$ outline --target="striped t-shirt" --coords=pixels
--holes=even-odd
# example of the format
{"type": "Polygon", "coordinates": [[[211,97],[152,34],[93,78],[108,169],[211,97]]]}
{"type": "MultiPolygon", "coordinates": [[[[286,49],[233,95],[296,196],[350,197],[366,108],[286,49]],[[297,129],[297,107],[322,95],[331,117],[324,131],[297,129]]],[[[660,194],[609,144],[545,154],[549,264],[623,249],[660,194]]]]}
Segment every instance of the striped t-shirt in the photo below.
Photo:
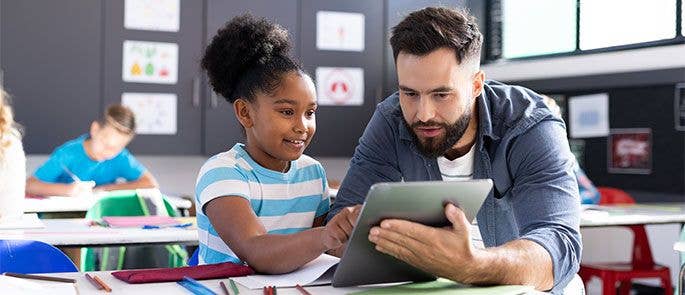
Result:
{"type": "Polygon", "coordinates": [[[327,213],[330,205],[327,183],[324,170],[319,162],[305,155],[291,162],[289,170],[283,173],[267,169],[255,162],[245,150],[243,144],[238,143],[228,151],[214,156],[203,165],[198,175],[195,194],[199,240],[199,264],[207,264],[231,261],[239,264],[240,260],[218,235],[205,213],[204,206],[214,199],[227,196],[235,196],[244,198],[249,201],[252,209],[269,234],[291,234],[306,230],[312,227],[314,219],[327,213]]]}

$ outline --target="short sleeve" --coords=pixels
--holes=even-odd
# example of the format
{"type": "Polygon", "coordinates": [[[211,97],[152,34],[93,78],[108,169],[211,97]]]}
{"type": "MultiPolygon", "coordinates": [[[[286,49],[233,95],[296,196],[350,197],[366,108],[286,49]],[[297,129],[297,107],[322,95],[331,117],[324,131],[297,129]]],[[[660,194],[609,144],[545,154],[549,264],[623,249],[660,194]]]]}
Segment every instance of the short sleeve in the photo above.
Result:
{"type": "Polygon", "coordinates": [[[195,190],[197,207],[204,213],[205,205],[214,199],[227,196],[235,196],[242,197],[250,201],[250,191],[249,180],[245,173],[240,168],[235,165],[222,165],[222,160],[214,159],[207,162],[200,171],[196,184],[195,190]]]}
{"type": "Polygon", "coordinates": [[[138,180],[147,169],[126,149],[124,149],[119,156],[120,158],[118,163],[120,174],[119,176],[122,177],[128,181],[133,181],[138,180]]]}
{"type": "Polygon", "coordinates": [[[34,173],[34,177],[41,181],[45,182],[54,183],[58,181],[60,177],[64,172],[63,165],[67,165],[65,157],[65,153],[59,147],[51,154],[47,161],[40,166],[34,173]]]}

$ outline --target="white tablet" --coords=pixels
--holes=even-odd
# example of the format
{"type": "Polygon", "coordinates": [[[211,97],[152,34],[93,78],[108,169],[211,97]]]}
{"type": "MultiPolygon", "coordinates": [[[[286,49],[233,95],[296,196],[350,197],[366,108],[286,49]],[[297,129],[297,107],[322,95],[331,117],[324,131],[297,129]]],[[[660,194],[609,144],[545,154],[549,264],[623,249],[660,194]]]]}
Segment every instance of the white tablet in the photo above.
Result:
{"type": "Polygon", "coordinates": [[[444,206],[448,203],[453,203],[464,211],[467,219],[473,223],[480,208],[492,188],[492,182],[489,178],[484,180],[381,183],[373,185],[369,191],[356,225],[351,236],[343,256],[335,272],[332,283],[333,287],[339,287],[383,283],[411,281],[425,281],[437,279],[436,277],[411,266],[389,255],[377,251],[374,244],[367,240],[370,228],[379,224],[382,220],[392,218],[408,220],[435,227],[439,227],[451,225],[444,214],[444,206]]]}

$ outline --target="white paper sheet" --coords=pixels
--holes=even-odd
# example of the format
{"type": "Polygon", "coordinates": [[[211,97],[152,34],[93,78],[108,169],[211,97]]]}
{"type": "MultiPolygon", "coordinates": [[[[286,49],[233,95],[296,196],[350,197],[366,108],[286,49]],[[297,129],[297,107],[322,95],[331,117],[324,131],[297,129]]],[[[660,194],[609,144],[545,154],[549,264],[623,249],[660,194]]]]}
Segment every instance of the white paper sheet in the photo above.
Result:
{"type": "Polygon", "coordinates": [[[0,275],[0,294],[13,294],[36,295],[52,294],[57,295],[78,294],[75,284],[71,283],[54,282],[33,280],[0,275]]]}
{"type": "Polygon", "coordinates": [[[609,102],[608,94],[604,93],[570,97],[568,102],[569,108],[570,134],[572,138],[604,137],[609,134],[609,102]]]}
{"type": "Polygon", "coordinates": [[[135,115],[136,121],[136,134],[161,134],[172,135],[177,133],[177,94],[154,93],[122,93],[122,104],[130,108],[135,115]]]}
{"type": "Polygon", "coordinates": [[[126,29],[179,32],[180,22],[180,0],[125,0],[124,26],[126,29]]]}
{"type": "Polygon", "coordinates": [[[178,75],[178,45],[174,43],[153,42],[124,40],[123,45],[122,72],[122,81],[127,82],[153,83],[160,84],[176,84],[178,75]]]}
{"type": "Polygon", "coordinates": [[[9,229],[26,229],[45,228],[44,224],[38,217],[36,213],[25,213],[20,219],[6,220],[0,223],[0,230],[9,229]]]}
{"type": "Polygon", "coordinates": [[[277,275],[255,275],[233,278],[234,281],[250,289],[260,289],[265,286],[288,287],[293,287],[298,284],[302,286],[327,284],[331,283],[332,276],[322,277],[330,269],[338,263],[340,259],[331,255],[323,254],[322,255],[306,264],[298,270],[287,274],[277,275]]]}
{"type": "Polygon", "coordinates": [[[363,105],[364,101],[364,71],[362,68],[340,67],[318,67],[316,70],[317,98],[317,105],[323,105],[346,106],[354,106],[363,105]]]}
{"type": "Polygon", "coordinates": [[[364,51],[365,45],[365,16],[361,13],[338,12],[330,11],[317,11],[317,24],[316,41],[317,49],[322,50],[355,51],[359,52],[364,51]]]}

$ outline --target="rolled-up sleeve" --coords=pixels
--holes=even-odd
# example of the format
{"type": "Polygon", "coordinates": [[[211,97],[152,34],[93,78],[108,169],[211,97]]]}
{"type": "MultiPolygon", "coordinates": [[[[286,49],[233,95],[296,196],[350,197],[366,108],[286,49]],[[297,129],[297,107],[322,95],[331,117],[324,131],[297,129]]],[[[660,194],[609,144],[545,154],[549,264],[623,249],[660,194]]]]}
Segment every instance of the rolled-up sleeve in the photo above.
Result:
{"type": "Polygon", "coordinates": [[[553,263],[554,281],[553,293],[561,292],[579,269],[582,247],[579,229],[580,219],[580,204],[577,184],[573,170],[573,156],[570,152],[563,123],[556,120],[546,120],[537,124],[518,137],[510,146],[509,165],[513,180],[512,195],[512,208],[522,238],[536,242],[548,251],[553,263]]]}
{"type": "Polygon", "coordinates": [[[337,214],[342,208],[363,203],[368,191],[373,184],[381,182],[394,182],[401,181],[402,176],[398,167],[395,145],[395,137],[397,132],[388,120],[384,116],[379,106],[373,115],[357,145],[349,168],[336,197],[330,212],[327,216],[327,221],[337,214]]]}

